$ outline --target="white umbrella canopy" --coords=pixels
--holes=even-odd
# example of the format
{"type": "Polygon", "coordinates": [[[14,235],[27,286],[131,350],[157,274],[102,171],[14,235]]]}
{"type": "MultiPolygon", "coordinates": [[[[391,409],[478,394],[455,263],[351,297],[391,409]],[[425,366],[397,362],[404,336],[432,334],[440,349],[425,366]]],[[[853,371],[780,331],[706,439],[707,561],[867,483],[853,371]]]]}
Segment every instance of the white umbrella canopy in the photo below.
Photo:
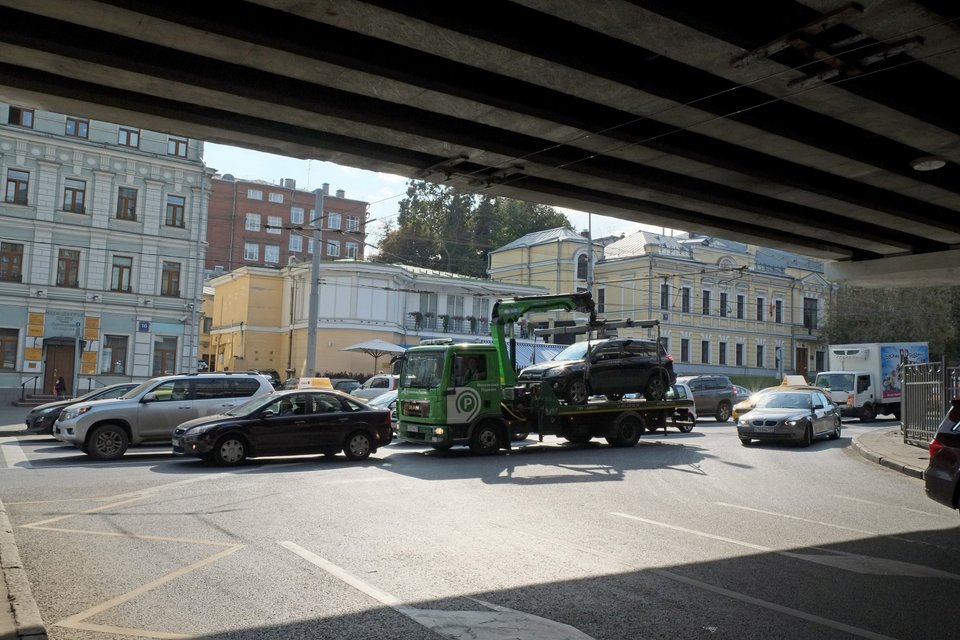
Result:
{"type": "Polygon", "coordinates": [[[379,339],[372,339],[341,349],[341,351],[361,352],[366,353],[374,357],[375,361],[375,365],[374,370],[377,371],[378,362],[379,358],[385,355],[401,353],[405,352],[407,348],[379,339]]]}

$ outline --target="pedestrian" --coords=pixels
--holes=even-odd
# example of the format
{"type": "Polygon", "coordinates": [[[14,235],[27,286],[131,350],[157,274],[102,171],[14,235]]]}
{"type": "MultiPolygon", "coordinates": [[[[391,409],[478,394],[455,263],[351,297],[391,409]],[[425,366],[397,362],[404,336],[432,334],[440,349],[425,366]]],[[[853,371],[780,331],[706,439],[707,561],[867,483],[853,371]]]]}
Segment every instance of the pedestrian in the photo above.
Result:
{"type": "Polygon", "coordinates": [[[58,398],[62,398],[66,392],[66,386],[64,378],[60,376],[56,379],[55,386],[55,393],[58,398]]]}

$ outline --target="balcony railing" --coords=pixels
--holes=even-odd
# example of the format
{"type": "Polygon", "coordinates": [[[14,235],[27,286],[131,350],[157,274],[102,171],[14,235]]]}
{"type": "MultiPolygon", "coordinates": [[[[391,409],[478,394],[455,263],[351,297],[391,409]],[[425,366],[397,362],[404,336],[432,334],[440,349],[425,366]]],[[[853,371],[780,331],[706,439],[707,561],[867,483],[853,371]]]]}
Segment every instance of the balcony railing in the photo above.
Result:
{"type": "MultiPolygon", "coordinates": [[[[490,321],[477,319],[472,320],[465,318],[458,319],[451,317],[446,318],[440,317],[430,317],[422,316],[418,318],[408,315],[404,321],[404,327],[408,332],[419,333],[447,333],[465,335],[490,336],[490,321]]],[[[533,338],[533,330],[529,325],[516,326],[516,338],[533,338]]]]}

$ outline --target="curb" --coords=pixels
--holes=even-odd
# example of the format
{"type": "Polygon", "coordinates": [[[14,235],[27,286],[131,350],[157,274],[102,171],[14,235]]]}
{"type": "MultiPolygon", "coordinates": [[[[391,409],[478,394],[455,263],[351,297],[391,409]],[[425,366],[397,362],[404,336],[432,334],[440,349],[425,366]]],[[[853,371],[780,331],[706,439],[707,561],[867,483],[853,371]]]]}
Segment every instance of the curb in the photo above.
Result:
{"type": "Polygon", "coordinates": [[[924,470],[916,467],[898,462],[890,458],[886,458],[870,449],[855,439],[852,446],[859,452],[861,456],[880,465],[918,479],[923,479],[924,470]]]}
{"type": "MultiPolygon", "coordinates": [[[[0,567],[5,585],[0,586],[6,593],[10,613],[14,623],[14,639],[47,640],[47,633],[36,603],[33,597],[30,585],[20,559],[19,552],[13,534],[13,530],[2,502],[0,500],[0,567]]],[[[6,629],[0,628],[0,635],[6,637],[6,629]]],[[[0,623],[5,616],[0,612],[0,623]]]]}

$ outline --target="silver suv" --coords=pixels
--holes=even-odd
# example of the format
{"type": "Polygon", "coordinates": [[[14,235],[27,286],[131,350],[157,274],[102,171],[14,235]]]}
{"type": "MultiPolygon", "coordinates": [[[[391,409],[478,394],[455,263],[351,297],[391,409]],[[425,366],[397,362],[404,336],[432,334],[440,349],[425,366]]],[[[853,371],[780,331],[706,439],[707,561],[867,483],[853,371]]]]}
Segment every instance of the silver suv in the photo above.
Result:
{"type": "Polygon", "coordinates": [[[153,378],[128,391],[122,398],[78,403],[67,407],[54,425],[54,438],[73,444],[93,458],[106,460],[120,458],[130,445],[149,443],[170,443],[173,432],[178,425],[192,419],[222,413],[251,397],[272,392],[273,387],[268,377],[257,373],[237,372],[186,374],[153,378]]]}
{"type": "Polygon", "coordinates": [[[726,422],[731,416],[732,408],[736,401],[736,392],[730,379],[724,375],[698,375],[679,377],[677,381],[686,383],[692,392],[698,417],[709,416],[714,416],[717,422],[726,422]]]}

